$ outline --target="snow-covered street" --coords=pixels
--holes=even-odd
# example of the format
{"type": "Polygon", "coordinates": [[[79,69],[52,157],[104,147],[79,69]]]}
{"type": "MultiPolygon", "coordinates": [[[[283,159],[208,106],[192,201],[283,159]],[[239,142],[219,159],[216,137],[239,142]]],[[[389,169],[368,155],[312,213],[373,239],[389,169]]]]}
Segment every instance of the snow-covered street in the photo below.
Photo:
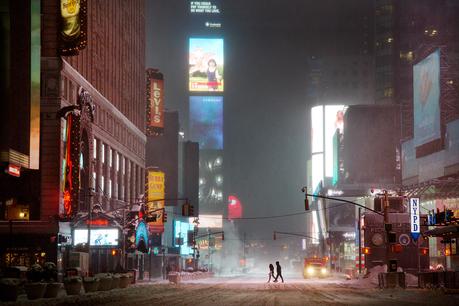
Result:
{"type": "Polygon", "coordinates": [[[459,295],[445,295],[442,291],[422,290],[413,288],[407,289],[382,290],[368,286],[364,286],[360,283],[336,278],[318,280],[314,279],[308,280],[286,276],[285,283],[273,283],[267,284],[263,275],[258,276],[218,277],[208,279],[182,282],[178,285],[170,284],[163,281],[139,284],[126,289],[116,289],[111,291],[83,294],[79,296],[65,297],[54,299],[31,301],[20,299],[15,305],[156,305],[387,305],[459,305],[459,295]]]}

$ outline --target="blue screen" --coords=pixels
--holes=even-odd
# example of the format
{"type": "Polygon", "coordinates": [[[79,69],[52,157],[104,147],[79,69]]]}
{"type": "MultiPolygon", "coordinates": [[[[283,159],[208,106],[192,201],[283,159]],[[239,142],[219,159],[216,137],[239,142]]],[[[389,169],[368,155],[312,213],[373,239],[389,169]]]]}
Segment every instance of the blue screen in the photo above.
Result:
{"type": "Polygon", "coordinates": [[[190,140],[199,142],[200,149],[223,150],[223,97],[217,96],[192,96],[190,99],[190,140]]]}

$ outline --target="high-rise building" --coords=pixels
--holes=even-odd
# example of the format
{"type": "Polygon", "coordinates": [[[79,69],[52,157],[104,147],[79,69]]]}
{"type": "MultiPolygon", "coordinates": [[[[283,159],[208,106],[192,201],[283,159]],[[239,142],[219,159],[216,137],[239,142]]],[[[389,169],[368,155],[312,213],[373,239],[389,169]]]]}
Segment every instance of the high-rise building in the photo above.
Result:
{"type": "MultiPolygon", "coordinates": [[[[5,35],[7,48],[1,55],[1,73],[8,81],[1,91],[8,93],[6,102],[10,126],[2,126],[2,135],[12,141],[1,147],[2,161],[21,167],[25,183],[33,173],[34,180],[16,193],[2,194],[6,190],[2,187],[0,232],[2,264],[27,265],[33,262],[56,261],[61,269],[66,262],[62,252],[70,252],[78,241],[73,226],[86,217],[93,207],[96,215],[111,213],[113,225],[119,229],[124,221],[121,212],[126,209],[144,193],[145,159],[145,55],[144,0],[126,2],[104,1],[80,1],[78,6],[75,1],[37,0],[31,1],[1,1],[2,22],[0,28],[5,35]],[[19,219],[28,210],[31,216],[21,221],[5,222],[19,219]],[[39,169],[36,175],[28,169],[39,169]]],[[[114,256],[110,261],[92,261],[95,271],[108,270],[118,263],[119,257],[114,256]]],[[[121,248],[122,231],[118,230],[114,248],[121,248]]],[[[83,243],[89,244],[87,239],[83,236],[83,243]]]]}

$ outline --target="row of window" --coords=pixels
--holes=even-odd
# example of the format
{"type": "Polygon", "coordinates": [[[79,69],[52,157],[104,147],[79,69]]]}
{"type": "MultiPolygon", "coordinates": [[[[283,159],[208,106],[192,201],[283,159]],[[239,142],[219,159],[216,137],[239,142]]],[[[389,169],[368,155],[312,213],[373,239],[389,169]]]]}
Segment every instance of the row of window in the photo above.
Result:
{"type": "Polygon", "coordinates": [[[130,183],[132,187],[131,194],[141,193],[141,182],[143,173],[143,169],[118,152],[116,152],[109,146],[98,139],[94,138],[93,143],[93,160],[102,164],[102,172],[100,175],[100,185],[97,184],[98,178],[97,167],[92,174],[92,187],[98,193],[103,193],[106,197],[125,201],[129,200],[129,195],[125,194],[125,185],[130,183]],[[126,178],[126,170],[130,162],[131,166],[130,178],[126,178]],[[105,178],[105,170],[108,166],[108,174],[111,177],[105,178]],[[131,183],[134,181],[135,185],[131,183]]]}

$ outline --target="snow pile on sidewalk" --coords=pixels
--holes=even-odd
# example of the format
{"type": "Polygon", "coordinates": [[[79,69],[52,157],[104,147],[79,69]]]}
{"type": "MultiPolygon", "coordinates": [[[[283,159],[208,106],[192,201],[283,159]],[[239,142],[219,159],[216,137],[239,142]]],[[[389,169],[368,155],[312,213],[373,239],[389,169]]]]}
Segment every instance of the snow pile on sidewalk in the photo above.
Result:
{"type": "MultiPolygon", "coordinates": [[[[350,282],[351,285],[356,285],[363,288],[376,288],[379,284],[378,277],[379,273],[387,271],[387,265],[380,265],[374,267],[370,269],[366,275],[359,279],[350,282]]],[[[406,273],[405,274],[406,285],[410,287],[418,287],[418,277],[412,274],[406,273]]],[[[397,272],[403,272],[403,269],[399,268],[397,272]]]]}

